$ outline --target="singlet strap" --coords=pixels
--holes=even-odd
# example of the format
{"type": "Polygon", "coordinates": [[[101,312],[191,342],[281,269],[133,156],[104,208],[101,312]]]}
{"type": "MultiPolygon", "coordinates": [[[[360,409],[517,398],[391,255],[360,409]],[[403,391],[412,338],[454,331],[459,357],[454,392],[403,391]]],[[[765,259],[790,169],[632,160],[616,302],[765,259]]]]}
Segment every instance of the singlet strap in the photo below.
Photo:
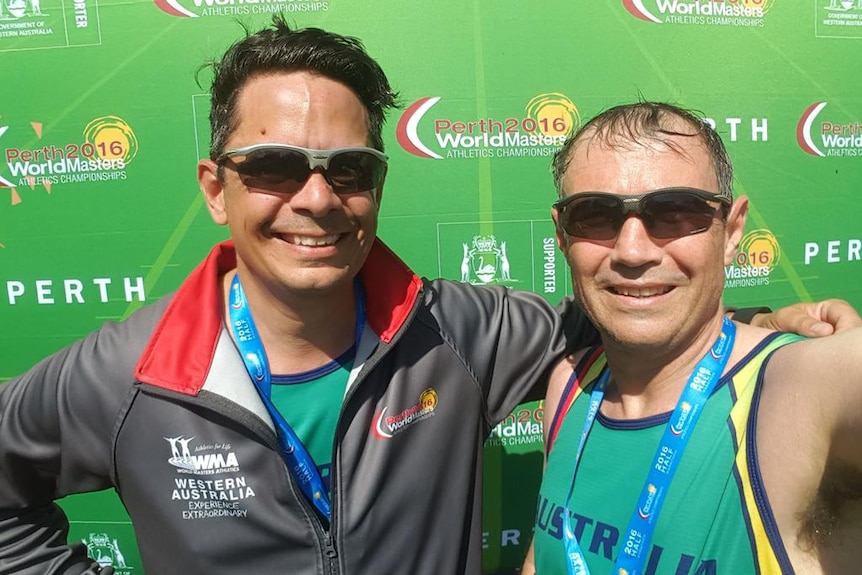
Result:
{"type": "Polygon", "coordinates": [[[600,345],[588,349],[575,367],[565,387],[553,417],[547,443],[545,447],[546,457],[549,455],[565,416],[571,407],[590,382],[584,384],[584,379],[598,359],[603,355],[604,347],[600,345]]]}

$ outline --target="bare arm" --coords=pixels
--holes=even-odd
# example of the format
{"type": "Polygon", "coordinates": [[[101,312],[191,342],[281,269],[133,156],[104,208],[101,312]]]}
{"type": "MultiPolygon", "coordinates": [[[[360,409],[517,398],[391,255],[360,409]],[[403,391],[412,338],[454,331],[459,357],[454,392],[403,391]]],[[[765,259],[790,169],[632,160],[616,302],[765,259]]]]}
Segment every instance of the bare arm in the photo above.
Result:
{"type": "MultiPolygon", "coordinates": [[[[808,346],[807,354],[818,366],[818,371],[822,370],[830,376],[822,381],[830,387],[818,390],[817,397],[822,397],[825,405],[824,414],[831,438],[829,459],[862,471],[862,403],[862,328],[844,330],[823,341],[800,342],[808,344],[819,343],[819,346],[808,346]]],[[[808,373],[816,373],[814,367],[808,373]]]]}
{"type": "Polygon", "coordinates": [[[847,329],[828,338],[805,340],[783,347],[776,352],[767,367],[760,404],[757,413],[757,446],[760,464],[770,501],[780,524],[796,532],[800,519],[823,494],[822,488],[830,488],[830,479],[839,471],[844,478],[862,477],[862,389],[862,328],[847,329]]]}

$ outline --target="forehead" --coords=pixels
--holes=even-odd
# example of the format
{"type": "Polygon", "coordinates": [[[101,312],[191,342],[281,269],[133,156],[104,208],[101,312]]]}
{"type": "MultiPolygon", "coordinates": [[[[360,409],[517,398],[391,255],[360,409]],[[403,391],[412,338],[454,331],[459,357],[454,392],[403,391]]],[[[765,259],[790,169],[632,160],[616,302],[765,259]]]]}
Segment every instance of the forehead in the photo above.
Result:
{"type": "Polygon", "coordinates": [[[262,142],[283,142],[315,148],[325,148],[354,145],[364,145],[367,139],[369,123],[367,110],[355,93],[344,84],[328,77],[304,71],[292,72],[280,72],[250,77],[242,87],[237,102],[231,140],[241,140],[246,144],[262,142]]]}
{"type": "Polygon", "coordinates": [[[718,181],[711,157],[700,137],[677,135],[661,135],[661,139],[645,136],[636,141],[619,137],[598,137],[588,131],[573,148],[563,181],[563,187],[566,195],[587,191],[597,191],[624,194],[636,194],[667,187],[691,187],[718,192],[718,181]]]}

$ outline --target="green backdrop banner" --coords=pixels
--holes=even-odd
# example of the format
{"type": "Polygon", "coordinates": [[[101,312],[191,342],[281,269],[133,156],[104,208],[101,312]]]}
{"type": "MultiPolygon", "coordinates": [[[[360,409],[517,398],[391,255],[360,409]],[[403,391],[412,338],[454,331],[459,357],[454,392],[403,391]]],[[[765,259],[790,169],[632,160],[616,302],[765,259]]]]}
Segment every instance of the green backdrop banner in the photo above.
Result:
{"type": "MultiPolygon", "coordinates": [[[[107,321],[118,320],[171,291],[226,231],[211,224],[196,186],[194,162],[208,150],[208,73],[197,69],[242,34],[240,22],[257,29],[275,12],[284,12],[298,26],[318,26],[361,38],[400,91],[403,107],[390,118],[384,134],[391,161],[381,216],[381,235],[419,274],[535,291],[554,303],[572,291],[564,261],[556,248],[548,209],[555,197],[549,163],[564,134],[604,108],[641,98],[670,101],[701,110],[723,136],[736,165],[735,193],[751,197],[750,223],[734,263],[726,268],[726,304],[779,306],[793,301],[841,297],[862,309],[862,230],[858,198],[862,187],[862,79],[856,54],[862,46],[862,0],[445,0],[401,3],[367,0],[0,0],[0,70],[4,84],[0,101],[0,221],[0,381],[8,379],[107,321]]],[[[487,573],[513,572],[529,543],[541,463],[541,404],[525,405],[494,430],[486,446],[485,565],[487,573]]],[[[123,575],[143,575],[131,524],[113,493],[75,496],[62,502],[71,518],[71,539],[85,542],[92,556],[123,575]]]]}

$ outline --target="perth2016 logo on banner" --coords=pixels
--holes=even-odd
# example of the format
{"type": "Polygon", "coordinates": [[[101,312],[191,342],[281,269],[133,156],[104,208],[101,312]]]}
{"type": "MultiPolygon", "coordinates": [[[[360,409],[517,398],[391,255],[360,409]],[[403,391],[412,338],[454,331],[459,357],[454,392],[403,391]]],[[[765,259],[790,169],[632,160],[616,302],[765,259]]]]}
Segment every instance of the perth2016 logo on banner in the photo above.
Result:
{"type": "Polygon", "coordinates": [[[646,22],[661,24],[674,24],[716,26],[764,27],[764,17],[775,0],[622,0],[623,7],[633,16],[646,22]]]}
{"type": "Polygon", "coordinates": [[[396,127],[396,140],[404,150],[418,157],[431,159],[458,158],[496,158],[550,156],[561,146],[567,136],[580,125],[580,115],[574,103],[565,95],[557,93],[544,93],[535,96],[527,101],[523,112],[490,113],[485,117],[477,118],[475,113],[457,109],[441,96],[421,98],[410,105],[401,116],[396,127]]]}
{"type": "Polygon", "coordinates": [[[330,7],[328,0],[154,0],[155,5],[161,10],[170,16],[192,18],[216,16],[232,16],[256,14],[311,12],[327,11],[330,7]]]}
{"type": "Polygon", "coordinates": [[[797,143],[802,150],[810,155],[824,157],[855,157],[862,156],[862,119],[847,118],[846,115],[823,113],[829,102],[822,101],[813,103],[804,111],[797,124],[797,143]]]}
{"type": "Polygon", "coordinates": [[[739,244],[733,264],[725,267],[725,288],[768,286],[770,281],[770,276],[780,260],[781,250],[777,239],[769,229],[756,229],[745,234],[739,244]]]}
{"type": "Polygon", "coordinates": [[[485,447],[526,447],[541,448],[543,439],[542,430],[542,420],[544,412],[543,401],[536,408],[530,409],[526,406],[522,406],[494,427],[485,443],[485,447]]]}
{"type": "Polygon", "coordinates": [[[17,188],[28,187],[32,190],[40,186],[49,194],[55,185],[88,184],[95,182],[122,180],[127,178],[125,170],[137,153],[138,145],[134,131],[122,118],[115,116],[101,116],[89,121],[83,129],[81,137],[75,140],[51,141],[43,137],[43,123],[31,122],[29,128],[0,126],[0,143],[6,170],[0,169],[0,188],[10,188],[12,205],[22,203],[22,197],[17,188]],[[15,145],[15,141],[28,143],[15,145]],[[37,140],[33,144],[33,134],[37,140]]]}
{"type": "Polygon", "coordinates": [[[100,20],[97,0],[73,0],[69,1],[49,0],[0,0],[0,51],[95,45],[101,44],[100,20]]]}

